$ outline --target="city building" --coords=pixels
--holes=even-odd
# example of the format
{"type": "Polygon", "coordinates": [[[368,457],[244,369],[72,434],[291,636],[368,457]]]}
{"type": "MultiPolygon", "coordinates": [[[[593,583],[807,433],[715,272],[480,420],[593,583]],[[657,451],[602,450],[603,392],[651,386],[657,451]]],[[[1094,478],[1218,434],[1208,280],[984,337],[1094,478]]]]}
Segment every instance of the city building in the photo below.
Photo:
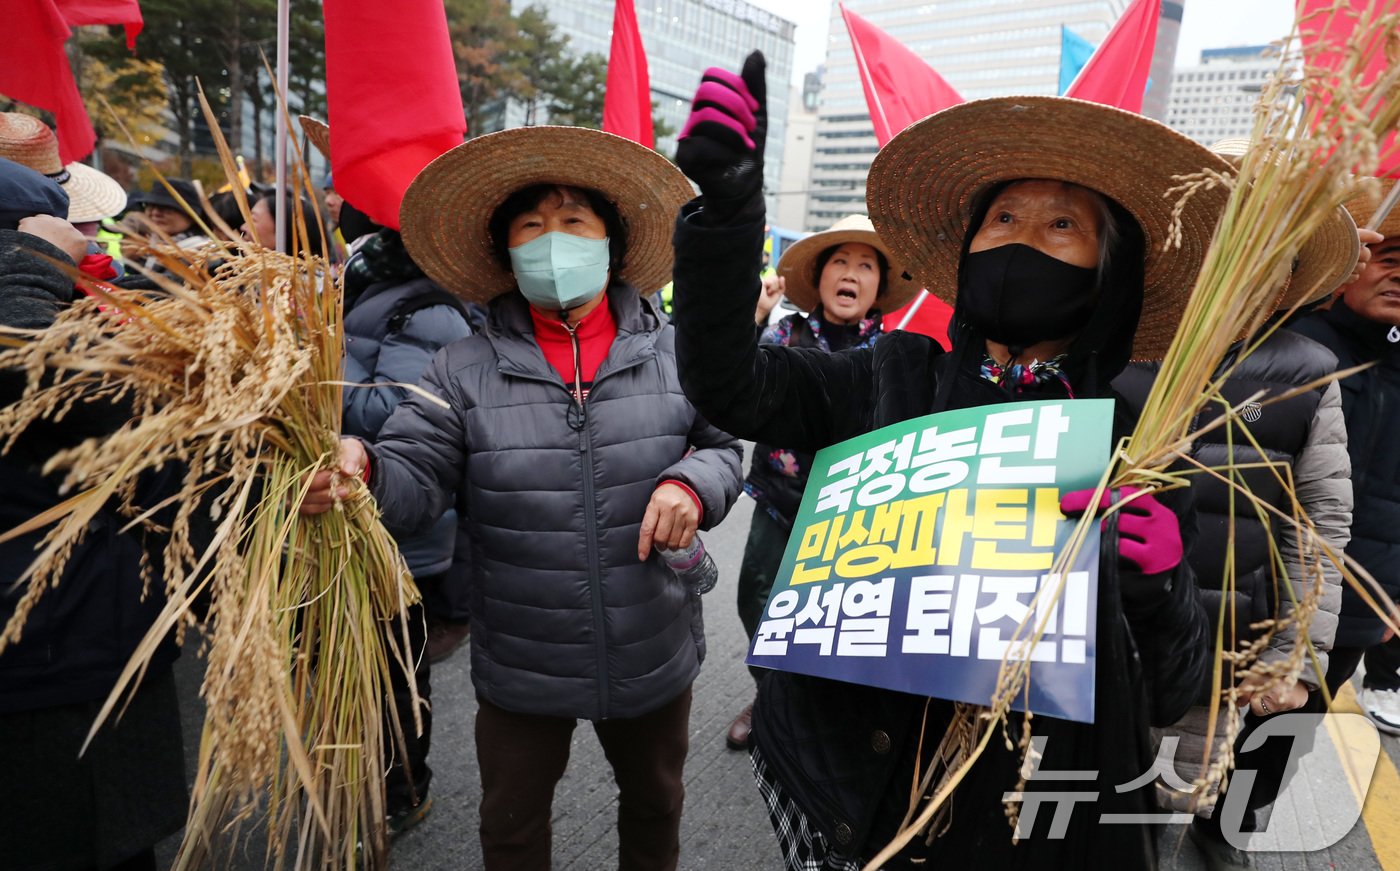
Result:
{"type": "MultiPolygon", "coordinates": [[[[762,49],[767,61],[769,127],[765,157],[765,186],[770,214],[777,211],[777,199],[771,195],[779,189],[787,131],[789,93],[787,83],[791,80],[795,24],[741,0],[645,0],[636,4],[636,16],[647,56],[655,113],[675,132],[655,143],[658,150],[673,157],[676,137],[689,114],[691,100],[704,70],[712,65],[737,70],[752,49],[762,49]]],[[[581,54],[596,52],[606,57],[610,53],[614,0],[512,0],[512,9],[518,13],[531,5],[543,8],[560,33],[569,37],[569,50],[581,54]]],[[[506,112],[506,126],[523,124],[523,112],[514,107],[506,112]]]]}
{"type": "MultiPolygon", "coordinates": [[[[1013,94],[1056,94],[1058,85],[1062,25],[1092,42],[1099,43],[1128,4],[1125,0],[845,0],[846,7],[896,38],[935,68],[966,100],[1013,94]]],[[[833,4],[824,78],[816,126],[805,230],[820,231],[846,215],[866,212],[865,179],[878,148],[848,34],[838,8],[833,4]]]]}
{"type": "Polygon", "coordinates": [[[1171,93],[1177,46],[1184,12],[1184,3],[1180,0],[1162,0],[1156,42],[1150,70],[1148,87],[1144,97],[1142,112],[1144,116],[1165,122],[1171,93]]]}
{"type": "Polygon", "coordinates": [[[821,67],[804,75],[803,86],[791,88],[788,108],[787,131],[779,186],[774,195],[777,201],[777,210],[771,213],[770,222],[776,226],[801,231],[805,224],[812,158],[822,72],[821,67]]]}
{"type": "Polygon", "coordinates": [[[1262,88],[1279,64],[1270,45],[1256,45],[1203,50],[1198,65],[1179,68],[1175,73],[1166,122],[1170,127],[1207,146],[1226,137],[1249,137],[1254,121],[1253,110],[1262,88]]]}

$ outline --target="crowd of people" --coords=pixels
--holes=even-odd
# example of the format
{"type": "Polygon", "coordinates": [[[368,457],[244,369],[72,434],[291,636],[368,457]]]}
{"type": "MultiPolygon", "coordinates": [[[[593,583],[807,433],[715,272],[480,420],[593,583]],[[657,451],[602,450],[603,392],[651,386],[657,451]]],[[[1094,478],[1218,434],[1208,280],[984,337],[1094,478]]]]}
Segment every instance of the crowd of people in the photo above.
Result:
{"type": "MultiPolygon", "coordinates": [[[[474,138],[431,161],[402,197],[399,230],[376,225],[323,181],[331,234],[276,238],[275,215],[315,215],[321,205],[253,186],[246,222],[232,198],[175,178],[131,197],[91,167],[59,164],[52,132],[28,116],[0,114],[0,326],[41,331],[75,298],[74,273],[156,293],[165,250],[196,250],[234,229],[246,244],[340,253],[345,335],[344,428],[338,463],[310,479],[300,512],[314,518],[364,482],[425,597],[409,614],[416,669],[395,677],[385,716],[412,723],[414,695],[426,702],[421,723],[385,761],[389,834],[416,826],[430,811],[431,665],[469,643],[483,862],[488,869],[548,869],[553,800],[578,722],[590,722],[618,784],[618,867],[643,871],[678,867],[692,689],[707,650],[699,595],[660,558],[722,522],[743,492],[756,503],[735,588],[740,622],[752,637],[775,582],[817,450],[928,413],[1048,399],[1112,399],[1114,437],[1131,432],[1206,252],[1224,194],[1167,199],[1179,175],[1233,171],[1229,146],[1211,151],[1138,114],[1059,97],[1006,97],[961,104],[910,126],[883,148],[867,180],[869,211],[795,243],[769,268],[762,182],[767,121],[764,58],[755,52],[740,71],[707,70],[672,162],[634,142],[586,128],[526,127],[474,138]],[[953,308],[948,349],[882,320],[923,288],[953,308]],[[781,295],[797,310],[772,322],[781,295]],[[753,443],[747,476],[740,439],[753,443]]],[[[909,841],[885,867],[933,867],[970,859],[1011,869],[1156,868],[1162,827],[1143,821],[1104,825],[1102,814],[1147,821],[1163,806],[1196,814],[1190,831],[1212,870],[1252,867],[1219,819],[1224,795],[1135,780],[1172,740],[1179,777],[1189,784],[1225,728],[1209,721],[1218,614],[1231,614],[1233,637],[1247,644],[1271,617],[1285,620],[1260,657],[1300,665],[1273,684],[1242,686],[1237,764],[1258,772],[1241,830],[1254,831],[1296,761],[1285,742],[1242,749],[1269,717],[1324,710],[1365,662],[1359,702],[1380,731],[1400,735],[1400,642],[1333,566],[1315,574],[1318,551],[1205,477],[1187,489],[1133,494],[1100,539],[1094,723],[1037,716],[1045,770],[1094,770],[1109,788],[1079,806],[1056,838],[1039,828],[1015,842],[1002,806],[1022,767],[1017,719],[968,771],[939,827],[909,841]],[[1304,636],[1289,619],[1302,600],[1317,602],[1304,636]]],[[[23,869],[154,869],[153,844],[182,825],[185,790],[171,649],[158,659],[123,717],[78,757],[90,720],[159,607],[142,589],[142,566],[160,547],[117,515],[99,518],[61,583],[29,617],[24,637],[0,657],[0,743],[25,793],[0,799],[1,865],[23,869]]],[[[1200,464],[1259,464],[1247,477],[1255,495],[1286,511],[1286,479],[1329,548],[1345,553],[1400,599],[1400,455],[1385,449],[1400,397],[1400,218],[1363,231],[1379,201],[1360,196],[1301,248],[1260,342],[1223,388],[1231,402],[1282,396],[1250,419],[1248,445],[1219,428],[1196,441],[1200,464]]],[[[753,669],[755,696],[727,728],[727,745],[747,752],[786,867],[799,871],[861,869],[907,824],[918,775],[947,757],[953,702],[784,671],[753,669]]],[[[115,400],[30,433],[0,458],[0,528],[13,528],[63,499],[42,463],[56,446],[109,431],[132,411],[115,400]]],[[[0,622],[13,613],[37,533],[0,543],[0,622]]],[[[1098,510],[1085,491],[1061,496],[1066,517],[1098,510]]],[[[15,401],[25,374],[0,371],[0,404],[15,401]]]]}

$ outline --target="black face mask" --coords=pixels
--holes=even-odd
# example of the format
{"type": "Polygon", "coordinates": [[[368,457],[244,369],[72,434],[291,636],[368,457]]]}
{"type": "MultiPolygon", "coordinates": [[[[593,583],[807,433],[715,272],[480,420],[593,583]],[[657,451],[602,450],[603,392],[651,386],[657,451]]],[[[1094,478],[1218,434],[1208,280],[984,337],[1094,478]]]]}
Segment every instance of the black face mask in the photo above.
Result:
{"type": "Polygon", "coordinates": [[[966,255],[962,268],[963,293],[960,302],[961,311],[968,323],[984,338],[1015,348],[1024,349],[1044,341],[1069,337],[1079,332],[1088,322],[1095,305],[1095,269],[1075,266],[1055,258],[1027,245],[1016,243],[966,255]]]}

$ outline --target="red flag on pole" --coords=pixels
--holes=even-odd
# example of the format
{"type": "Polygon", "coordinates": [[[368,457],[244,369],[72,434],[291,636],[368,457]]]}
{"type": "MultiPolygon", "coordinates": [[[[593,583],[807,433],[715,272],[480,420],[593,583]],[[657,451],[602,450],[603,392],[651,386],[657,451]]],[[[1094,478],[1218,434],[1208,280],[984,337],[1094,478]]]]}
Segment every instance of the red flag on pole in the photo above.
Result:
{"type": "Polygon", "coordinates": [[[325,0],[327,107],[331,141],[331,163],[338,193],[377,222],[398,229],[399,209],[404,192],[418,172],[432,160],[464,140],[466,122],[442,0],[325,0]]]}
{"type": "Polygon", "coordinates": [[[77,161],[90,154],[96,142],[96,135],[76,85],[64,46],[71,33],[71,29],[53,0],[27,0],[7,6],[6,55],[0,63],[0,92],[13,99],[54,113],[61,160],[66,164],[77,161]]]}
{"type": "MultiPolygon", "coordinates": [[[[881,147],[908,125],[965,100],[925,61],[896,39],[849,10],[842,3],[841,11],[849,33],[877,141],[881,147]]],[[[910,303],[898,310],[884,314],[886,329],[898,328],[932,337],[948,349],[947,328],[953,310],[945,303],[922,290],[910,303]]]]}
{"type": "Polygon", "coordinates": [[[1066,91],[1065,96],[1096,102],[1137,113],[1141,112],[1155,46],[1158,21],[1161,13],[1161,0],[1133,0],[1066,91]]]}
{"type": "Polygon", "coordinates": [[[655,147],[648,65],[637,21],[633,0],[616,0],[610,55],[608,66],[602,126],[603,130],[632,140],[650,148],[655,147]]]}
{"type": "MultiPolygon", "coordinates": [[[[1367,33],[1355,33],[1359,18],[1372,4],[1372,0],[1352,0],[1340,3],[1335,0],[1298,0],[1298,16],[1300,37],[1309,62],[1318,66],[1335,68],[1340,62],[1338,48],[1361,41],[1361,47],[1371,55],[1371,60],[1355,85],[1369,85],[1387,67],[1387,40],[1394,36],[1377,29],[1367,33]]],[[[1400,176],[1400,141],[1395,133],[1391,133],[1380,148],[1381,162],[1376,174],[1380,176],[1400,176]]],[[[1400,6],[1400,0],[1377,0],[1374,5],[1376,14],[1395,12],[1400,6]]],[[[1318,93],[1317,98],[1326,100],[1326,93],[1318,93]]]]}
{"type": "Polygon", "coordinates": [[[88,25],[123,25],[126,33],[128,50],[134,50],[137,36],[143,28],[143,19],[137,0],[56,0],[66,22],[73,27],[88,25]]]}
{"type": "Polygon", "coordinates": [[[851,38],[856,61],[878,142],[882,146],[906,127],[919,119],[965,101],[930,65],[897,40],[849,10],[842,3],[841,11],[851,38]]]}

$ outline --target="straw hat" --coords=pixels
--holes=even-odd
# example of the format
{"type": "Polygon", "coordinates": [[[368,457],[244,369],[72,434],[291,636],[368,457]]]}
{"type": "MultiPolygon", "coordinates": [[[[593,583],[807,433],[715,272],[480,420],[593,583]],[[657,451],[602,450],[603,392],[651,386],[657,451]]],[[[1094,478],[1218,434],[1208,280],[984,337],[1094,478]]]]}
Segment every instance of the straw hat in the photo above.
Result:
{"type": "Polygon", "coordinates": [[[33,169],[57,181],[68,195],[70,203],[67,220],[72,223],[93,222],[122,213],[127,203],[127,196],[119,182],[99,170],[78,162],[62,165],[56,136],[49,127],[37,118],[19,113],[0,113],[0,156],[33,169]]]}
{"type": "Polygon", "coordinates": [[[652,293],[671,279],[673,256],[671,241],[676,212],[694,193],[682,173],[661,154],[624,138],[584,127],[538,126],[506,130],[470,140],[438,157],[417,175],[404,195],[400,215],[403,241],[415,263],[438,284],[469,301],[484,302],[517,287],[514,276],[500,265],[494,254],[489,229],[490,216],[514,192],[531,185],[548,183],[597,190],[615,205],[629,232],[622,278],[643,293],[652,293]]]}
{"type": "Polygon", "coordinates": [[[328,161],[330,160],[330,132],[327,124],[313,117],[306,115],[299,115],[298,120],[305,136],[312,146],[328,161]]]}
{"type": "Polygon", "coordinates": [[[1071,98],[1022,96],[987,99],[957,105],[911,125],[888,142],[873,162],[867,184],[867,205],[876,230],[918,283],[949,304],[956,304],[957,272],[961,247],[977,196],[995,183],[1023,179],[1050,179],[1074,183],[1102,193],[1126,209],[1139,222],[1147,242],[1144,299],[1132,353],[1133,359],[1160,359],[1169,346],[1229,193],[1220,186],[1196,192],[1181,208],[1181,245],[1164,251],[1172,225],[1172,210],[1179,196],[1166,192],[1181,183],[1177,176],[1208,170],[1229,175],[1232,165],[1199,144],[1157,122],[1123,110],[1071,98]]]}
{"type": "MultiPolygon", "coordinates": [[[[1400,179],[1385,178],[1376,180],[1380,183],[1371,190],[1363,189],[1347,200],[1345,206],[1357,226],[1365,226],[1370,220],[1386,195],[1390,192],[1393,185],[1400,184],[1400,179]]],[[[1375,229],[1389,240],[1400,235],[1400,205],[1391,210],[1388,216],[1375,229]]]]}
{"type": "Polygon", "coordinates": [[[820,304],[817,270],[817,263],[823,251],[850,242],[864,243],[880,251],[888,263],[886,293],[875,301],[881,312],[894,311],[906,304],[920,288],[896,262],[895,258],[876,232],[869,218],[864,215],[851,215],[840,220],[828,230],[812,234],[794,243],[785,250],[777,266],[777,272],[784,280],[784,295],[803,312],[810,313],[820,304]]]}
{"type": "MultiPolygon", "coordinates": [[[[1359,257],[1360,249],[1356,223],[1345,208],[1338,207],[1330,217],[1299,249],[1296,267],[1289,283],[1289,292],[1280,297],[1278,309],[1287,310],[1300,303],[1298,295],[1307,294],[1300,304],[1305,305],[1328,298],[1334,290],[1348,279],[1359,257]]],[[[1248,138],[1226,138],[1209,146],[1212,151],[1229,159],[1236,166],[1251,144],[1248,138]]]]}

